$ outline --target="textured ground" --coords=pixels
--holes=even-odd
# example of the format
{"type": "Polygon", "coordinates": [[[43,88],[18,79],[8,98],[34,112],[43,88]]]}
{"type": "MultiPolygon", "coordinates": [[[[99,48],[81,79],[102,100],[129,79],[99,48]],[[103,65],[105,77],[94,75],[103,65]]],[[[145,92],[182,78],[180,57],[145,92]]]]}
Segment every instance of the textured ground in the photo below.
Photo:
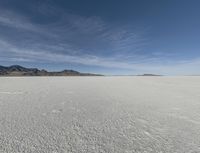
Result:
{"type": "Polygon", "coordinates": [[[8,78],[0,77],[0,153],[100,153],[200,153],[200,77],[32,77],[8,78]]]}

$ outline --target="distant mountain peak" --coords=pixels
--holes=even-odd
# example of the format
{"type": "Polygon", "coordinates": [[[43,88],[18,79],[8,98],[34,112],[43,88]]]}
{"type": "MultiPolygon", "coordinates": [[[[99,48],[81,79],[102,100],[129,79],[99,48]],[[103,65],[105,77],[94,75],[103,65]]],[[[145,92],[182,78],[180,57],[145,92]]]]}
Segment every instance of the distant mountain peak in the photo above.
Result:
{"type": "Polygon", "coordinates": [[[140,75],[137,76],[160,76],[162,75],[152,74],[144,74],[140,75]]]}
{"type": "Polygon", "coordinates": [[[47,72],[49,71],[42,69],[44,70],[40,70],[36,68],[28,68],[18,65],[14,65],[10,66],[7,67],[5,66],[0,66],[0,76],[101,76],[97,74],[83,73],[81,73],[77,71],[72,70],[68,70],[66,69],[62,71],[56,72],[47,72]]]}

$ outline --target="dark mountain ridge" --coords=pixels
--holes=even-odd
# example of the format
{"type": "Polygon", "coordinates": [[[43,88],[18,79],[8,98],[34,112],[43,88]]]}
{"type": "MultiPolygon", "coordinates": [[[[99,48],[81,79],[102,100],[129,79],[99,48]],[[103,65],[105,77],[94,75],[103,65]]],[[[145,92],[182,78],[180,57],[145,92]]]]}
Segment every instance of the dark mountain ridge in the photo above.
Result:
{"type": "Polygon", "coordinates": [[[40,70],[36,68],[26,68],[19,65],[14,65],[10,66],[7,67],[5,66],[0,66],[0,76],[102,76],[98,74],[84,73],[82,73],[77,71],[71,70],[66,70],[53,72],[49,72],[45,70],[40,70]]]}

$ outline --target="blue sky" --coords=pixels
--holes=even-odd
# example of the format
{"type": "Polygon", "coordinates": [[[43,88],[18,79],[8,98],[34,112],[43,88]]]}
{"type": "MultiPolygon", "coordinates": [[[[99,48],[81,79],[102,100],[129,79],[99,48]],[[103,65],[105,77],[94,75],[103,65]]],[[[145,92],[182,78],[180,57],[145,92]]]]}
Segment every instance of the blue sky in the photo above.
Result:
{"type": "Polygon", "coordinates": [[[37,67],[41,69],[53,70],[74,69],[83,72],[89,72],[107,74],[136,74],[151,73],[167,75],[187,75],[200,74],[200,8],[200,0],[101,0],[20,0],[0,0],[0,65],[9,65],[18,64],[29,67],[37,67]]]}

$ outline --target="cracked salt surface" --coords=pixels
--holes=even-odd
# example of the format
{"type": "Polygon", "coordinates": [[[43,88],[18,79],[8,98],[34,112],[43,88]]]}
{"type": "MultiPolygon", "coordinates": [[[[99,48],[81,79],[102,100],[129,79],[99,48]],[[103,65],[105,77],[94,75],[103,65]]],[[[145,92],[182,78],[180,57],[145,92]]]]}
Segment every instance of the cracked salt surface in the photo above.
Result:
{"type": "Polygon", "coordinates": [[[187,152],[195,153],[200,152],[200,98],[199,94],[200,88],[200,77],[40,77],[8,78],[0,77],[0,153],[189,153],[187,152]]]}

